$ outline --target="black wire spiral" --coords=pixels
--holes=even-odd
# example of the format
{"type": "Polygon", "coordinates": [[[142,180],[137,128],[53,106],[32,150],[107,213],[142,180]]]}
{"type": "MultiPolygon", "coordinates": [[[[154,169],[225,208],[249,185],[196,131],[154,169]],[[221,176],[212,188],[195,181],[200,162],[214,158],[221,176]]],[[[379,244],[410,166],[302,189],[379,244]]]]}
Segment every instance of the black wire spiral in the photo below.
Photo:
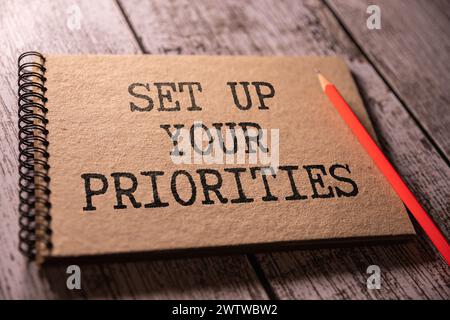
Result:
{"type": "Polygon", "coordinates": [[[30,259],[36,259],[36,245],[44,245],[46,249],[51,249],[50,206],[49,198],[50,192],[49,185],[50,179],[48,175],[49,167],[47,161],[49,157],[47,150],[48,145],[47,136],[48,132],[46,128],[48,121],[46,117],[47,109],[44,104],[48,101],[45,95],[46,90],[45,83],[45,57],[38,52],[30,51],[20,55],[18,59],[18,79],[19,155],[19,185],[20,189],[19,196],[19,224],[20,228],[19,237],[19,250],[30,259]]]}

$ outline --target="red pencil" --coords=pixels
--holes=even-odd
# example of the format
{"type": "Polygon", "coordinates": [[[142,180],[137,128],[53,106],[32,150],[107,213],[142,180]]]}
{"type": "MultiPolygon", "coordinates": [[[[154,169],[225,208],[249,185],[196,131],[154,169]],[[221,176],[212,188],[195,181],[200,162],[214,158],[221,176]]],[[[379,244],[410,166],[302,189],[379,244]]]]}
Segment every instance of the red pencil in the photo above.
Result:
{"type": "Polygon", "coordinates": [[[334,85],[323,76],[322,74],[318,73],[319,80],[323,90],[335,108],[353,132],[361,144],[372,158],[379,169],[383,173],[393,188],[430,239],[446,261],[450,266],[450,248],[449,243],[420,204],[399,175],[389,161],[358,119],[334,85]]]}

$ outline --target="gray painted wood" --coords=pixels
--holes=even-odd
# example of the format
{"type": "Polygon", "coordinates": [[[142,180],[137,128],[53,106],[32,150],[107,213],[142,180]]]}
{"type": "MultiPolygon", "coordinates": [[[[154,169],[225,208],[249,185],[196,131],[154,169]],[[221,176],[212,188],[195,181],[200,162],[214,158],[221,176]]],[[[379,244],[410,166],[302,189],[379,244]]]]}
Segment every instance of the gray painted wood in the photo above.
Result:
{"type": "Polygon", "coordinates": [[[328,0],[330,5],[351,34],[396,93],[444,153],[447,159],[450,159],[450,92],[449,88],[450,76],[450,38],[449,34],[450,26],[450,2],[446,0],[420,1],[398,0],[393,1],[385,0],[378,1],[360,0],[328,0]],[[381,11],[381,30],[369,30],[366,26],[366,21],[369,15],[365,12],[369,4],[375,4],[379,6],[381,11]]]}
{"type": "MultiPolygon", "coordinates": [[[[81,293],[68,292],[65,287],[64,269],[60,267],[47,268],[40,272],[34,265],[27,265],[17,251],[17,158],[16,74],[15,59],[20,52],[31,48],[51,52],[92,53],[139,53],[141,45],[147,53],[172,54],[279,54],[339,54],[345,57],[359,85],[382,145],[406,181],[444,231],[449,235],[449,168],[405,109],[342,29],[326,6],[317,1],[260,1],[252,3],[237,1],[217,1],[199,2],[185,1],[169,2],[160,0],[155,2],[120,1],[120,6],[127,15],[121,15],[121,10],[113,1],[79,1],[83,19],[81,31],[71,31],[66,28],[68,4],[62,2],[12,1],[3,4],[0,14],[1,45],[0,68],[5,71],[0,74],[0,132],[0,169],[2,185],[0,196],[0,244],[0,298],[246,298],[266,298],[266,293],[262,289],[247,259],[242,256],[132,263],[120,263],[82,266],[86,285],[81,293]],[[133,35],[137,35],[140,45],[135,41],[133,35]],[[130,30],[127,25],[128,20],[134,30],[130,30]]],[[[269,282],[269,292],[279,298],[380,298],[449,298],[449,270],[421,234],[417,242],[404,245],[294,251],[250,256],[253,266],[262,271],[269,282]],[[378,264],[382,271],[382,290],[369,292],[365,286],[365,269],[370,264],[378,264]]]]}
{"type": "MultiPolygon", "coordinates": [[[[237,1],[179,2],[123,0],[121,4],[146,53],[158,54],[220,54],[293,55],[316,54],[322,55],[335,54],[342,55],[347,61],[359,86],[383,147],[408,184],[424,206],[433,216],[445,233],[449,236],[449,187],[450,169],[396,97],[342,29],[328,8],[320,1],[269,1],[247,2],[237,1]]],[[[449,269],[421,233],[418,242],[404,245],[295,251],[271,254],[256,255],[276,297],[286,299],[300,298],[304,299],[315,298],[335,299],[340,298],[378,299],[397,298],[401,299],[418,298],[431,298],[442,299],[450,297],[449,281],[450,277],[449,269]],[[382,290],[366,290],[366,269],[371,263],[381,266],[383,277],[382,290]]]]}
{"type": "Polygon", "coordinates": [[[266,295],[246,257],[241,256],[131,263],[95,264],[82,265],[82,291],[69,291],[66,287],[66,266],[52,266],[38,270],[35,264],[28,264],[17,250],[18,219],[17,128],[17,71],[16,60],[19,54],[30,49],[50,53],[111,53],[120,54],[141,52],[117,4],[111,1],[36,1],[3,1],[0,13],[1,46],[0,65],[0,157],[1,190],[0,195],[0,299],[23,298],[32,299],[41,298],[151,298],[155,299],[168,298],[192,298],[201,299],[236,298],[248,299],[252,298],[265,299],[266,295]],[[78,9],[71,7],[74,3],[78,5],[82,16],[80,30],[71,31],[67,24],[68,18],[78,9]]]}

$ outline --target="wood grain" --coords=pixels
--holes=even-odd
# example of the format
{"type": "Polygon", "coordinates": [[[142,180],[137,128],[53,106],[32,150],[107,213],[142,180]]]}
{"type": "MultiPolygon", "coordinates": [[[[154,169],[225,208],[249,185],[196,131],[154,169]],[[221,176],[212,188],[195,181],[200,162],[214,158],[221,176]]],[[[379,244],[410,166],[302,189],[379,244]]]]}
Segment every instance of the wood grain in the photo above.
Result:
{"type": "Polygon", "coordinates": [[[0,230],[0,299],[73,298],[128,298],[132,299],[147,298],[159,299],[164,298],[183,298],[211,299],[222,298],[247,299],[254,298],[263,299],[267,297],[246,256],[214,257],[209,258],[131,263],[97,264],[82,265],[82,291],[71,291],[66,288],[66,266],[51,266],[39,270],[35,264],[28,264],[17,250],[18,218],[17,129],[17,67],[16,60],[19,54],[28,50],[37,50],[48,53],[108,53],[125,54],[141,52],[117,4],[112,1],[38,1],[4,1],[0,12],[1,52],[0,61],[1,77],[0,95],[1,99],[0,118],[0,171],[1,175],[0,214],[1,219],[0,230]],[[81,29],[72,31],[68,27],[67,20],[77,9],[72,6],[77,5],[81,14],[81,29]]]}
{"type": "MultiPolygon", "coordinates": [[[[260,1],[256,2],[224,1],[195,2],[189,1],[146,1],[124,0],[120,3],[145,52],[157,54],[218,54],[295,55],[313,54],[324,55],[341,54],[347,61],[358,84],[384,149],[425,208],[429,211],[445,233],[449,235],[450,190],[449,186],[450,170],[433,146],[400,102],[340,26],[328,8],[320,1],[260,1]]],[[[421,233],[417,243],[404,245],[299,251],[256,255],[275,297],[284,299],[311,298],[335,299],[340,298],[378,299],[397,298],[401,299],[416,298],[448,299],[450,295],[449,283],[450,275],[449,269],[421,233]],[[382,290],[366,290],[366,268],[371,264],[380,265],[383,277],[382,290]]]]}
{"type": "Polygon", "coordinates": [[[369,58],[417,120],[442,150],[448,161],[450,157],[450,92],[449,88],[450,76],[450,38],[448,34],[450,29],[450,2],[445,0],[431,1],[421,0],[417,1],[401,0],[391,1],[387,0],[375,1],[363,0],[328,0],[330,5],[348,30],[369,58]],[[379,6],[381,11],[381,30],[370,30],[365,26],[368,15],[365,11],[370,4],[375,4],[379,6]]]}
{"type": "MultiPolygon", "coordinates": [[[[81,293],[68,291],[65,286],[65,268],[54,266],[40,271],[32,264],[27,264],[17,251],[17,174],[16,57],[22,51],[36,49],[48,52],[93,53],[140,53],[142,48],[148,53],[171,54],[254,54],[262,55],[339,54],[345,57],[359,85],[383,147],[421,202],[448,236],[450,207],[449,168],[404,107],[410,108],[409,103],[402,104],[342,29],[326,5],[317,1],[260,1],[256,2],[226,1],[193,2],[189,1],[119,1],[119,8],[114,1],[73,1],[79,6],[83,17],[81,30],[72,31],[67,28],[68,4],[58,1],[10,1],[3,4],[0,13],[1,47],[0,102],[0,170],[2,186],[0,194],[0,257],[0,298],[267,298],[246,256],[241,256],[132,263],[120,263],[82,266],[85,285],[81,293]]],[[[405,245],[296,251],[250,256],[253,265],[268,281],[266,288],[269,295],[278,298],[335,298],[385,299],[429,298],[446,299],[450,297],[450,271],[421,234],[417,242],[405,245]],[[365,286],[365,270],[370,263],[380,265],[382,273],[382,290],[369,292],[365,286]]],[[[433,140],[435,134],[424,126],[433,140]]]]}

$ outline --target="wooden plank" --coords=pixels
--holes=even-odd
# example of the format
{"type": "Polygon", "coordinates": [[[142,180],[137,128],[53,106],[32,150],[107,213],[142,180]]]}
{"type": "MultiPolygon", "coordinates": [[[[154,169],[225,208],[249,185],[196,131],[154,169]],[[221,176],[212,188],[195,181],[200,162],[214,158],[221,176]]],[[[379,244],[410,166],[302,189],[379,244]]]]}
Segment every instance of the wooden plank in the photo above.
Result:
{"type": "Polygon", "coordinates": [[[0,114],[0,170],[1,174],[0,211],[1,224],[0,229],[0,299],[21,298],[159,298],[196,298],[200,299],[237,298],[245,299],[254,298],[265,299],[266,295],[246,257],[242,256],[132,263],[96,264],[82,265],[82,291],[69,291],[66,287],[66,266],[52,266],[38,270],[35,264],[28,264],[17,250],[18,219],[17,128],[17,70],[16,59],[20,53],[31,49],[49,53],[140,53],[140,50],[119,8],[115,2],[105,0],[99,1],[65,1],[9,1],[2,3],[2,9],[0,13],[0,29],[2,33],[0,64],[1,74],[0,95],[1,99],[0,114]],[[81,15],[81,29],[72,31],[68,26],[69,21],[78,11],[81,15]]]}
{"type": "MultiPolygon", "coordinates": [[[[177,2],[128,0],[120,2],[145,51],[156,54],[219,54],[296,55],[312,54],[325,55],[341,55],[346,59],[358,83],[382,145],[413,191],[445,232],[449,235],[448,208],[450,170],[408,113],[354,44],[347,36],[327,7],[318,1],[267,1],[249,2],[220,0],[204,2],[181,1],[177,2]]],[[[256,255],[276,297],[285,299],[302,298],[381,298],[450,298],[449,269],[421,234],[418,243],[404,245],[299,251],[256,255]],[[379,265],[382,272],[382,290],[366,290],[366,267],[371,264],[379,265]]]]}
{"type": "Polygon", "coordinates": [[[449,84],[450,80],[450,38],[448,34],[450,27],[450,2],[445,0],[437,1],[382,0],[378,1],[342,0],[332,0],[328,2],[350,33],[400,98],[408,107],[412,113],[443,152],[448,160],[450,159],[450,114],[449,110],[450,98],[449,84]],[[375,4],[379,6],[381,11],[381,30],[369,30],[366,26],[366,21],[369,15],[365,12],[370,4],[375,4]]]}

